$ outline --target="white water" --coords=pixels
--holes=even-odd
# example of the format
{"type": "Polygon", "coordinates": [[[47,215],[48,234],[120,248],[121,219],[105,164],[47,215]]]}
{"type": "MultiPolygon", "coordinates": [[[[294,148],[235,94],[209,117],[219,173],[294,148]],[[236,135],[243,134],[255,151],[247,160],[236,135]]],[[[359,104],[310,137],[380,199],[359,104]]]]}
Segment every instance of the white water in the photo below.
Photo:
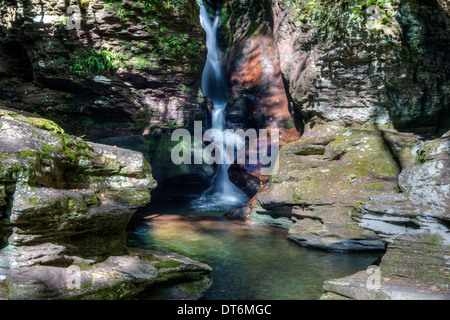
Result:
{"type": "MultiPolygon", "coordinates": [[[[225,111],[228,98],[228,91],[225,72],[222,65],[221,54],[217,41],[217,31],[219,24],[219,12],[216,12],[214,19],[211,19],[205,6],[202,1],[198,1],[201,9],[200,17],[202,26],[206,33],[206,38],[208,53],[207,58],[202,77],[202,88],[204,95],[208,97],[213,103],[214,107],[212,114],[212,129],[216,129],[223,133],[223,137],[225,137],[226,124],[225,115],[225,111]]],[[[230,165],[227,164],[225,152],[222,156],[223,160],[223,164],[218,164],[216,173],[213,179],[210,187],[198,201],[211,205],[211,201],[216,205],[234,205],[247,202],[248,198],[244,192],[238,188],[229,180],[228,171],[230,165]]],[[[222,149],[226,151],[226,146],[222,149]]]]}

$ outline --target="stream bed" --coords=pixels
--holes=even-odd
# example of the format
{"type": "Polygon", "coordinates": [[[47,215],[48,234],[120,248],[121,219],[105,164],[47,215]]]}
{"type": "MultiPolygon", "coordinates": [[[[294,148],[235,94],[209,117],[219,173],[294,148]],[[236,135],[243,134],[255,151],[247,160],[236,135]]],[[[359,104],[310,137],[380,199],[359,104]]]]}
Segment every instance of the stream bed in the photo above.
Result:
{"type": "Polygon", "coordinates": [[[335,253],[301,247],[288,239],[282,232],[276,229],[234,221],[223,218],[226,209],[222,210],[209,211],[206,206],[193,207],[190,203],[175,203],[154,200],[145,210],[143,216],[149,217],[137,219],[129,226],[127,234],[128,246],[133,247],[174,252],[207,264],[213,268],[212,275],[213,283],[202,299],[209,300],[293,300],[318,299],[322,294],[324,281],[345,276],[365,269],[381,256],[381,253],[335,253]]]}

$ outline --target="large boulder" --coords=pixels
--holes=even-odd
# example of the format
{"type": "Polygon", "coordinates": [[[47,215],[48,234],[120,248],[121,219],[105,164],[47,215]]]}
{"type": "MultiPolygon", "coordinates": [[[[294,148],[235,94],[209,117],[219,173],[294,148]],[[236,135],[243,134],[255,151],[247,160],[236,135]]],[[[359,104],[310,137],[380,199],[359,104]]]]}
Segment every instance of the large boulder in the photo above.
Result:
{"type": "Polygon", "coordinates": [[[136,210],[150,202],[150,192],[156,187],[151,168],[142,153],[89,142],[66,134],[55,122],[0,106],[0,296],[7,299],[128,298],[136,295],[145,289],[148,285],[175,277],[200,280],[209,273],[210,267],[176,256],[163,257],[152,254],[130,253],[126,246],[125,228],[136,210]],[[75,267],[82,282],[78,288],[66,287],[75,267]]]}
{"type": "Polygon", "coordinates": [[[178,255],[145,250],[132,249],[129,254],[121,256],[113,256],[102,262],[94,264],[84,261],[78,261],[67,268],[39,265],[32,268],[17,268],[10,271],[5,275],[0,272],[0,292],[5,292],[1,297],[16,300],[54,299],[77,300],[98,300],[143,299],[149,298],[148,289],[156,284],[160,285],[170,281],[184,281],[184,286],[180,286],[176,296],[171,297],[177,299],[196,299],[210,287],[211,280],[208,274],[212,269],[208,266],[178,255]]]}

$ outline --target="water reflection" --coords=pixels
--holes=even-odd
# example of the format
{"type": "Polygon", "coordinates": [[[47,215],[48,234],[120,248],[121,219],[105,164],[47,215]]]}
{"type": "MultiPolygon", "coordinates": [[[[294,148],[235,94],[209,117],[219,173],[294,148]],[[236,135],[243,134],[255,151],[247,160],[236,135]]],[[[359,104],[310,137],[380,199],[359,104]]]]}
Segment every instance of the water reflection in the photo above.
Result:
{"type": "Polygon", "coordinates": [[[345,276],[366,268],[379,257],[380,253],[364,253],[352,254],[334,253],[304,248],[286,239],[282,233],[275,229],[250,225],[211,217],[205,221],[195,217],[162,215],[143,220],[132,228],[128,233],[128,242],[130,246],[175,252],[208,264],[214,269],[212,275],[214,282],[203,299],[256,299],[260,300],[271,299],[317,299],[321,296],[323,281],[330,279],[345,276]]]}

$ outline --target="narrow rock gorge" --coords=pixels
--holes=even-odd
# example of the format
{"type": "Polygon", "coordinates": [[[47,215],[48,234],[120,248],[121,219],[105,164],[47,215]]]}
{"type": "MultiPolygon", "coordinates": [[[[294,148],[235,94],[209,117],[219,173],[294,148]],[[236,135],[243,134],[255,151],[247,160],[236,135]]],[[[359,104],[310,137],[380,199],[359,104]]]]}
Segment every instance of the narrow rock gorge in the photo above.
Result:
{"type": "MultiPolygon", "coordinates": [[[[265,273],[256,280],[244,273],[260,265],[270,271],[272,261],[289,257],[299,265],[274,290],[280,297],[243,295],[243,299],[428,299],[449,299],[450,277],[450,81],[450,5],[447,0],[292,0],[144,0],[134,1],[92,0],[43,1],[31,0],[0,0],[0,299],[201,299],[240,299],[222,280],[241,272],[249,292],[264,292],[257,285],[265,273]],[[214,127],[221,107],[225,129],[247,131],[265,129],[278,135],[264,156],[273,155],[275,144],[280,147],[273,175],[264,174],[264,164],[235,161],[229,165],[227,181],[233,184],[234,194],[212,192],[224,165],[193,161],[176,165],[173,160],[177,131],[195,136],[197,123],[202,122],[201,136],[214,127]],[[261,249],[281,254],[270,261],[237,246],[255,248],[246,240],[269,244],[259,231],[287,238],[288,248],[277,243],[261,249]],[[280,292],[292,292],[287,283],[306,283],[301,272],[309,269],[296,254],[319,258],[311,275],[316,284],[286,296],[280,292]],[[210,244],[223,246],[205,255],[210,244]],[[324,255],[337,265],[319,260],[324,255]],[[232,201],[238,187],[242,195],[232,201]],[[223,88],[212,95],[210,87],[223,88]],[[214,65],[214,74],[204,66],[214,65]]],[[[201,140],[183,141],[184,153],[213,146],[215,139],[201,140]]],[[[250,157],[252,138],[243,139],[245,154],[250,157]]],[[[265,146],[263,137],[256,138],[260,157],[265,146]]]]}

